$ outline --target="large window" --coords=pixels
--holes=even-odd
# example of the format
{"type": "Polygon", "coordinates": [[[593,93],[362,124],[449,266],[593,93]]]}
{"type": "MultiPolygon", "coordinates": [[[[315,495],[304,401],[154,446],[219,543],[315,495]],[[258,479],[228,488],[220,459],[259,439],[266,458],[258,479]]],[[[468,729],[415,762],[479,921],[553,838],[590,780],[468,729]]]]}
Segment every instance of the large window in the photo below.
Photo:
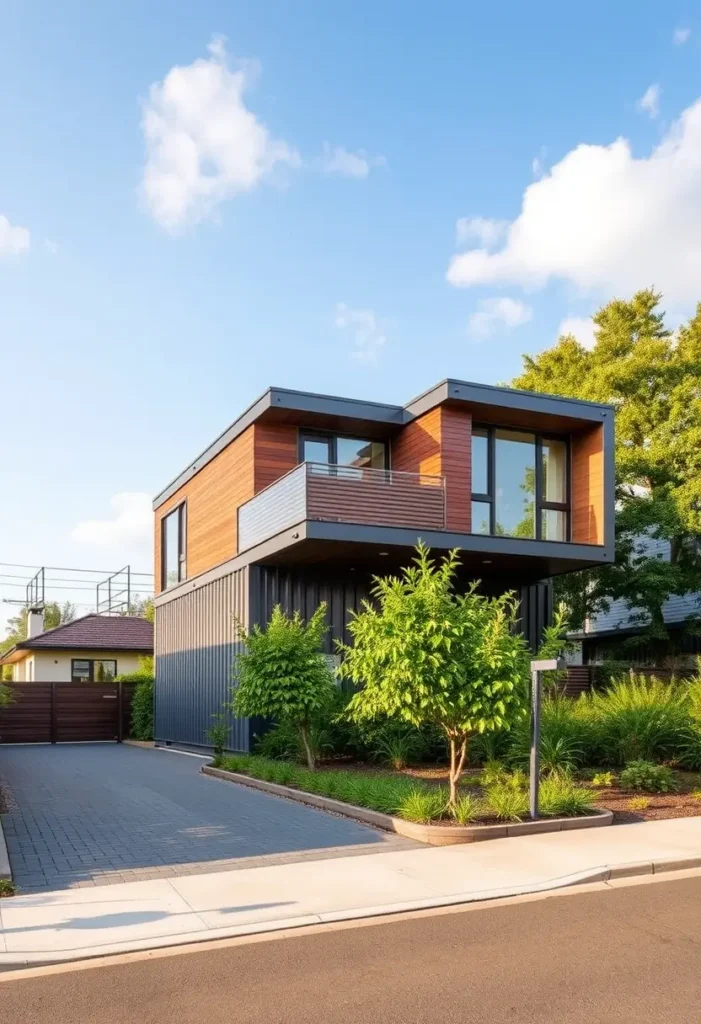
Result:
{"type": "Polygon", "coordinates": [[[112,659],[71,659],[71,681],[76,682],[89,682],[108,683],[115,680],[117,673],[117,661],[112,659]]]}
{"type": "Polygon", "coordinates": [[[186,506],[184,503],[164,517],[161,523],[161,580],[162,590],[173,586],[186,578],[186,506]]]}
{"type": "Polygon", "coordinates": [[[300,453],[301,461],[319,464],[346,467],[349,475],[356,469],[387,469],[386,444],[383,442],[336,435],[325,435],[313,433],[303,433],[300,438],[300,453]]]}
{"type": "Polygon", "coordinates": [[[565,439],[491,426],[477,427],[472,432],[472,532],[535,539],[565,541],[569,540],[569,506],[568,447],[565,439]]]}

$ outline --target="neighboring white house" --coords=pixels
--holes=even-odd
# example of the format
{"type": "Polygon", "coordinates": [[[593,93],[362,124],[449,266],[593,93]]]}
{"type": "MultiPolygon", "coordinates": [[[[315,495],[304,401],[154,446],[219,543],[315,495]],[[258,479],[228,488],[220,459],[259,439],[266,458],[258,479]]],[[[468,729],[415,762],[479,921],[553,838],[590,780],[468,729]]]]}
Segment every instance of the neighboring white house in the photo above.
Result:
{"type": "MultiPolygon", "coordinates": [[[[641,631],[643,624],[635,616],[641,610],[631,609],[623,598],[612,601],[608,611],[599,613],[586,620],[584,629],[576,638],[581,641],[585,663],[597,664],[605,660],[607,650],[624,639],[641,631]]],[[[665,624],[671,633],[689,618],[701,615],[701,594],[690,594],[683,596],[673,596],[665,602],[662,609],[665,624]]],[[[671,550],[670,541],[641,537],[637,541],[641,551],[650,556],[669,562],[671,550]]],[[[687,637],[684,645],[690,649],[686,652],[691,658],[701,652],[700,638],[687,637]]]]}
{"type": "Polygon", "coordinates": [[[13,682],[50,682],[110,682],[118,675],[138,671],[140,656],[153,655],[153,624],[144,619],[128,616],[110,616],[90,614],[50,630],[43,631],[43,611],[33,608],[28,615],[28,637],[9,650],[0,660],[0,665],[12,665],[13,682]]]}

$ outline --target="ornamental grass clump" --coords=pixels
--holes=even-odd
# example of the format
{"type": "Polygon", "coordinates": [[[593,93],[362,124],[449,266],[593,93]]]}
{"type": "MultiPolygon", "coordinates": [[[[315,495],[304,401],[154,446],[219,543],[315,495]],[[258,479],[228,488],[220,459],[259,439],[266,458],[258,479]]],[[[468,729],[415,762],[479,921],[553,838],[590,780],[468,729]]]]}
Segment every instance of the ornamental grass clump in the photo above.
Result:
{"type": "Polygon", "coordinates": [[[688,696],[685,687],[674,682],[665,682],[653,677],[632,674],[614,682],[607,690],[592,694],[590,701],[591,714],[603,764],[623,765],[632,760],[658,761],[677,756],[688,734],[690,717],[688,696]]]}

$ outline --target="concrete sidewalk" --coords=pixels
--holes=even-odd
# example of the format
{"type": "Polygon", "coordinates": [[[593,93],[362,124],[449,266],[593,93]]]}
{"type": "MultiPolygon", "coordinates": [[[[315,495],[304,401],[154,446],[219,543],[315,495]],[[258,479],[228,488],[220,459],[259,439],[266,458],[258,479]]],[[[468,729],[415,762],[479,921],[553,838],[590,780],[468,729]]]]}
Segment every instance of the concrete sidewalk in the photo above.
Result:
{"type": "Polygon", "coordinates": [[[701,817],[697,817],[598,829],[527,836],[462,846],[417,849],[261,867],[226,872],[26,895],[0,901],[0,968],[55,962],[261,932],[536,892],[588,881],[701,866],[701,817]]]}

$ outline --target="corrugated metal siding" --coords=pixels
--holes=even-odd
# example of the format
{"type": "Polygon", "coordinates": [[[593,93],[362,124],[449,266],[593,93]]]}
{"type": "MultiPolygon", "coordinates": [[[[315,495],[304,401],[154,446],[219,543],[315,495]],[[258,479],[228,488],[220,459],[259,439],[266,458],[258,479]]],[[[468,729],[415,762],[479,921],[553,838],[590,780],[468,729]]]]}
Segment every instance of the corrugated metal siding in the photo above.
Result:
{"type": "Polygon", "coordinates": [[[539,648],[545,628],[551,624],[553,613],[553,590],[551,581],[547,580],[530,585],[521,587],[519,592],[521,607],[521,630],[534,654],[539,648]]]}
{"type": "Polygon", "coordinates": [[[324,649],[327,654],[335,651],[334,639],[350,642],[348,627],[352,611],[359,610],[362,600],[369,596],[370,576],[362,572],[313,571],[303,568],[281,568],[266,566],[251,566],[252,596],[251,620],[263,624],[269,620],[273,607],[279,603],[288,614],[298,611],[305,617],[310,616],[322,601],[327,603],[326,619],[329,629],[325,638],[324,649]]]}
{"type": "Polygon", "coordinates": [[[271,537],[306,518],[306,465],[303,464],[257,495],[238,509],[238,550],[242,552],[271,537]]]}
{"type": "MultiPolygon", "coordinates": [[[[246,625],[248,620],[248,568],[245,567],[157,607],[155,618],[155,735],[157,740],[207,746],[206,732],[212,723],[212,715],[220,711],[224,702],[229,700],[232,683],[232,667],[238,644],[234,643],[233,615],[237,616],[246,625]]],[[[234,719],[230,734],[229,749],[249,750],[248,719],[234,719]]]]}
{"type": "MultiPolygon", "coordinates": [[[[625,600],[619,599],[612,602],[608,611],[597,614],[588,621],[586,632],[592,634],[618,629],[623,630],[630,626],[638,627],[642,624],[633,618],[637,610],[629,608],[625,600]]],[[[682,596],[675,595],[663,603],[663,614],[665,623],[669,624],[680,623],[690,616],[701,614],[701,593],[682,596]]],[[[639,537],[639,551],[650,557],[657,557],[664,561],[670,561],[670,544],[668,540],[639,537]]]]}

